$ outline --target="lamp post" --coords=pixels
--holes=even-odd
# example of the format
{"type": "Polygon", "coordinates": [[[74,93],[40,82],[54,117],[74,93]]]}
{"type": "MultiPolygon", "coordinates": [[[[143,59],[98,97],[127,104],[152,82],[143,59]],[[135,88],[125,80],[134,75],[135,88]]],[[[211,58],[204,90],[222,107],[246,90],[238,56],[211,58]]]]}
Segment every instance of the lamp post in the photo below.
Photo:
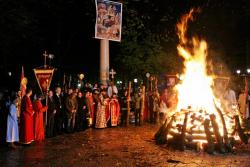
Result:
{"type": "Polygon", "coordinates": [[[237,71],[236,69],[236,73],[239,75],[241,72],[242,71],[238,69],[237,71]]]}
{"type": "Polygon", "coordinates": [[[250,68],[247,69],[247,74],[250,74],[250,68]]]}

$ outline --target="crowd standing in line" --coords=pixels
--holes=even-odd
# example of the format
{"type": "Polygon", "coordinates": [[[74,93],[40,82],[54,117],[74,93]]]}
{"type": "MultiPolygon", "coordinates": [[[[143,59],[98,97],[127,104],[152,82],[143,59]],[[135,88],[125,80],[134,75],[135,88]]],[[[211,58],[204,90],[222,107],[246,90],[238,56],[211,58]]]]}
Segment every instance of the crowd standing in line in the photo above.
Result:
{"type": "MultiPolygon", "coordinates": [[[[139,127],[144,121],[155,124],[163,123],[164,117],[164,113],[163,109],[174,107],[177,103],[177,97],[174,90],[167,88],[162,90],[160,94],[157,88],[147,91],[145,95],[145,100],[142,104],[142,97],[143,95],[141,87],[135,88],[128,95],[128,91],[125,86],[118,90],[114,83],[110,82],[109,86],[94,84],[94,86],[88,84],[82,89],[74,88],[69,88],[65,91],[59,86],[55,87],[55,89],[49,91],[46,100],[44,96],[39,93],[34,95],[32,89],[27,89],[24,96],[21,95],[21,91],[14,93],[5,93],[1,99],[0,112],[0,143],[1,145],[7,142],[11,148],[16,148],[16,145],[29,145],[34,142],[42,142],[45,138],[49,138],[66,133],[72,133],[82,131],[91,128],[100,129],[110,127],[123,126],[127,125],[127,102],[131,103],[131,110],[134,117],[128,121],[134,120],[132,123],[139,127]],[[47,112],[47,117],[45,122],[45,112],[47,112]],[[141,110],[143,104],[144,111],[141,110]]],[[[225,92],[224,99],[227,99],[228,102],[237,103],[234,91],[230,90],[225,92]]]]}

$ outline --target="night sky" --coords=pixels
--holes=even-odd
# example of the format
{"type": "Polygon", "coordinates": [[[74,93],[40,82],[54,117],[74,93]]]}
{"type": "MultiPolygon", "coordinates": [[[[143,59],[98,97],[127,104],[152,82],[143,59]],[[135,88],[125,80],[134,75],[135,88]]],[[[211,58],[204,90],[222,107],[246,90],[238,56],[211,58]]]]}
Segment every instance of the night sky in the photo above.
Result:
{"type": "MultiPolygon", "coordinates": [[[[97,81],[99,76],[99,39],[94,39],[95,17],[95,0],[82,1],[76,0],[39,1],[33,0],[4,0],[0,2],[0,69],[2,78],[0,82],[0,86],[12,85],[12,87],[18,87],[20,79],[21,67],[23,64],[27,78],[33,81],[34,77],[32,69],[43,65],[43,59],[42,55],[45,50],[55,55],[50,65],[57,67],[56,77],[61,78],[64,73],[69,74],[84,73],[87,79],[91,81],[97,81]],[[8,71],[12,71],[12,77],[8,76],[8,71]]],[[[162,13],[167,13],[170,19],[167,25],[162,25],[162,31],[170,34],[176,39],[175,27],[176,22],[182,14],[186,12],[192,7],[201,7],[202,11],[197,17],[196,21],[189,26],[192,35],[195,30],[195,34],[199,34],[207,40],[212,54],[221,55],[220,59],[225,59],[225,64],[230,64],[231,61],[236,62],[231,65],[233,71],[236,67],[245,68],[249,65],[250,49],[249,21],[250,17],[250,0],[239,0],[235,1],[225,0],[157,0],[136,0],[124,1],[137,10],[142,16],[149,15],[156,17],[162,13]]],[[[110,42],[110,67],[118,68],[117,64],[115,64],[114,59],[119,51],[120,42],[110,42]]],[[[167,46],[176,47],[176,41],[173,41],[172,45],[167,46]]],[[[125,20],[126,13],[123,14],[125,20]]]]}

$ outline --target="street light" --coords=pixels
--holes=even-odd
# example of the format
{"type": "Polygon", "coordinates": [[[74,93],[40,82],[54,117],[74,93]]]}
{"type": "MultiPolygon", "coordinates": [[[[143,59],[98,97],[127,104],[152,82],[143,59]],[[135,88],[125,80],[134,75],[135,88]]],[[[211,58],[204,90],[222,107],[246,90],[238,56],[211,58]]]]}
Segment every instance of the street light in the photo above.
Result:
{"type": "Polygon", "coordinates": [[[237,69],[239,70],[236,70],[236,73],[239,74],[241,73],[241,70],[237,69]]]}
{"type": "Polygon", "coordinates": [[[123,83],[121,82],[123,81],[119,81],[118,79],[117,83],[118,85],[123,83]]]}
{"type": "Polygon", "coordinates": [[[79,79],[82,80],[84,79],[84,74],[82,73],[80,74],[79,75],[79,79]]]}
{"type": "Polygon", "coordinates": [[[137,83],[138,81],[138,79],[136,77],[134,80],[134,83],[137,83]]]}
{"type": "Polygon", "coordinates": [[[248,68],[247,71],[248,74],[250,74],[250,68],[248,68]]]}

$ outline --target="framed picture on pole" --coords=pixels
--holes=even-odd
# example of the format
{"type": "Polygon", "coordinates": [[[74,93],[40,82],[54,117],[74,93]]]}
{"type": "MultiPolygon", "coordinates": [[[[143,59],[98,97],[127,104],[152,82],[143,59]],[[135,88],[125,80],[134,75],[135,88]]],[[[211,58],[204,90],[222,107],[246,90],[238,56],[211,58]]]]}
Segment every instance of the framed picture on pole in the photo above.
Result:
{"type": "Polygon", "coordinates": [[[111,1],[101,0],[96,0],[96,17],[95,34],[95,38],[102,39],[106,39],[114,41],[121,41],[121,37],[122,17],[122,3],[115,2],[111,1]]]}

